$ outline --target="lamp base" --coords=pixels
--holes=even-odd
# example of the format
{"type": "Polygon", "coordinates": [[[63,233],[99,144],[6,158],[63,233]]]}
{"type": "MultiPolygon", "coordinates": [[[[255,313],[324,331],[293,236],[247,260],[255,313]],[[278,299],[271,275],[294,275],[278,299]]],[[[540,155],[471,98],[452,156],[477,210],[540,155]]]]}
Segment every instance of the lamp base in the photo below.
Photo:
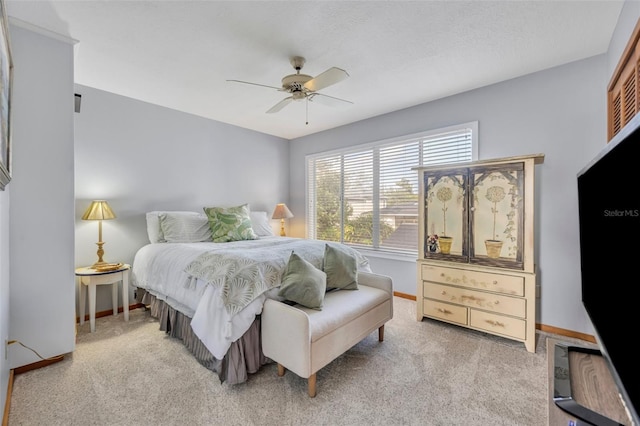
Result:
{"type": "Polygon", "coordinates": [[[98,260],[92,265],[92,269],[93,268],[107,264],[103,259],[104,252],[103,248],[104,242],[100,241],[95,244],[99,247],[98,248],[97,252],[98,260]]]}
{"type": "Polygon", "coordinates": [[[284,237],[285,236],[286,236],[285,232],[284,223],[284,219],[281,219],[281,225],[280,232],[280,236],[284,237]]]}

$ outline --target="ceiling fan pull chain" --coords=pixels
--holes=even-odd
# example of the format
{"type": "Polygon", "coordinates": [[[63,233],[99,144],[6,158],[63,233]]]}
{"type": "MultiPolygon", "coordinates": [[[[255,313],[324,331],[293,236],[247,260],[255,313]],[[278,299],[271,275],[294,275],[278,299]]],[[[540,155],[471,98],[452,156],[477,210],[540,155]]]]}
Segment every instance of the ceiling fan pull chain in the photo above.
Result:
{"type": "Polygon", "coordinates": [[[309,99],[307,96],[305,99],[306,103],[305,101],[306,107],[306,123],[304,124],[308,125],[309,124],[308,121],[308,111],[309,99]]]}

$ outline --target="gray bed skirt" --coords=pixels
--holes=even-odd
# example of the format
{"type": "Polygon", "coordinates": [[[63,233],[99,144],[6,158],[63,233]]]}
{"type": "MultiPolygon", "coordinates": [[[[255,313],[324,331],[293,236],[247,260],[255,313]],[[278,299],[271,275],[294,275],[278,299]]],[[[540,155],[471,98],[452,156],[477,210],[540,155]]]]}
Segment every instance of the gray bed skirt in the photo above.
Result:
{"type": "Polygon", "coordinates": [[[173,308],[163,301],[148,293],[142,289],[138,289],[140,301],[149,309],[152,317],[158,319],[161,331],[165,331],[169,336],[180,339],[186,347],[203,366],[217,373],[221,383],[226,382],[231,385],[246,382],[249,374],[257,373],[261,366],[272,362],[269,358],[265,357],[262,351],[261,338],[261,320],[258,314],[246,333],[233,343],[222,360],[216,359],[195,334],[190,326],[191,318],[173,308]]]}

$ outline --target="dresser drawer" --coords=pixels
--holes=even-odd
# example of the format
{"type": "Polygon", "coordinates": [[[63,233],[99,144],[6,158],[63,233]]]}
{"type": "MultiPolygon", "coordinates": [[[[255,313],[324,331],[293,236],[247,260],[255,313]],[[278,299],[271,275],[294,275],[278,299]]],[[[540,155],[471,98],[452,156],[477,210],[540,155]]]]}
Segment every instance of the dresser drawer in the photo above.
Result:
{"type": "Polygon", "coordinates": [[[421,272],[421,276],[422,280],[450,284],[458,286],[484,290],[518,296],[524,296],[524,277],[520,276],[507,275],[460,269],[443,267],[431,265],[422,265],[421,272]]]}
{"type": "Polygon", "coordinates": [[[482,309],[502,314],[526,318],[526,301],[523,299],[486,292],[477,291],[469,289],[432,283],[428,282],[423,282],[423,297],[429,298],[445,302],[460,304],[474,308],[482,309]]]}
{"type": "Polygon", "coordinates": [[[471,309],[470,312],[470,325],[475,328],[487,331],[494,334],[498,334],[524,340],[526,337],[526,321],[520,319],[500,316],[487,312],[471,309]]]}
{"type": "Polygon", "coordinates": [[[467,325],[467,308],[462,306],[450,304],[428,299],[423,299],[423,311],[424,315],[452,322],[463,325],[467,325]]]}

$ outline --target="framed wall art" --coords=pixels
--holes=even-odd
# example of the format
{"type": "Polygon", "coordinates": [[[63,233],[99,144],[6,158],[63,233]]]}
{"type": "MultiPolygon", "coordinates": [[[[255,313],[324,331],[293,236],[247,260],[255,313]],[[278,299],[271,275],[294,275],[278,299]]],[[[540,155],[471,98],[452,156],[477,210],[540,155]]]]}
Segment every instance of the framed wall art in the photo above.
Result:
{"type": "Polygon", "coordinates": [[[0,0],[0,106],[0,190],[4,190],[11,179],[11,99],[13,71],[13,65],[11,56],[9,36],[8,19],[6,12],[6,6],[4,0],[0,0]]]}

